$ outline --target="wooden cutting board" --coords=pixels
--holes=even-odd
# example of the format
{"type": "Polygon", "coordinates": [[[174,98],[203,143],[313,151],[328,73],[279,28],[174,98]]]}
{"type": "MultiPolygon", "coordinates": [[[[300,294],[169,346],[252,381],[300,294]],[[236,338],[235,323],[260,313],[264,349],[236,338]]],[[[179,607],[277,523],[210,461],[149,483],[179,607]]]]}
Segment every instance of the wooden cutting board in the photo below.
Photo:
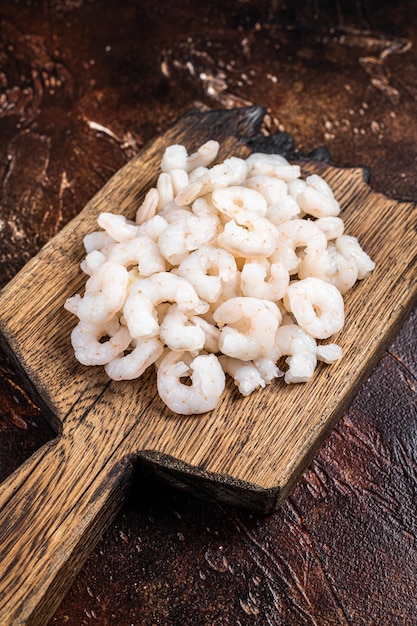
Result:
{"type": "Polygon", "coordinates": [[[220,160],[231,154],[246,156],[256,144],[264,112],[259,106],[225,112],[191,113],[180,120],[117,173],[74,219],[31,260],[0,294],[0,327],[3,341],[44,404],[58,432],[57,438],[40,449],[0,486],[0,622],[2,626],[22,624],[45,624],[100,536],[121,505],[131,481],[132,462],[138,459],[166,480],[193,493],[266,512],[280,505],[376,362],[412,304],[417,291],[415,276],[417,241],[415,204],[398,202],[372,192],[364,180],[363,169],[342,170],[314,161],[303,162],[304,173],[315,172],[327,179],[341,205],[347,233],[358,237],[363,247],[376,262],[375,272],[346,295],[346,326],[335,339],[344,349],[343,359],[332,366],[320,365],[313,379],[305,385],[287,386],[280,380],[244,399],[230,383],[219,406],[208,415],[183,417],[171,413],[157,397],[154,371],[147,372],[139,381],[110,382],[101,368],[85,368],[75,361],[68,336],[76,320],[62,308],[66,297],[81,290],[85,279],[78,267],[83,255],[82,236],[95,229],[98,212],[111,211],[132,217],[148,189],[155,183],[161,155],[168,144],[183,143],[190,152],[210,138],[221,141],[220,160]]]}

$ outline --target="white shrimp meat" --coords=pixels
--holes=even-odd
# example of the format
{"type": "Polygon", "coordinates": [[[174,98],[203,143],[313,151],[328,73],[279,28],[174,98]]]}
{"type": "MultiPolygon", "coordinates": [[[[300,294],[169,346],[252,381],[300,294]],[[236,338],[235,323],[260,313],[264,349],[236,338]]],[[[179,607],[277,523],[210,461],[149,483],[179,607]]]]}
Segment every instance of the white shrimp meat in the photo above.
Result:
{"type": "Polygon", "coordinates": [[[185,415],[203,414],[214,409],[222,398],[227,374],[243,396],[261,392],[266,386],[308,382],[314,375],[318,362],[332,364],[342,357],[342,346],[327,341],[343,328],[345,316],[343,295],[373,271],[375,265],[356,238],[345,233],[340,204],[326,180],[314,173],[303,179],[299,163],[291,163],[281,155],[256,152],[245,158],[232,155],[218,163],[219,143],[211,139],[193,151],[178,143],[165,148],[155,182],[129,216],[102,211],[97,220],[99,228],[83,237],[85,255],[79,266],[86,276],[84,291],[70,295],[63,307],[78,320],[70,335],[75,357],[84,366],[102,366],[110,380],[138,380],[150,366],[157,370],[157,392],[170,411],[185,415]]]}
{"type": "Polygon", "coordinates": [[[201,354],[195,357],[185,352],[168,351],[159,363],[157,370],[157,386],[159,395],[165,404],[174,412],[185,415],[205,413],[215,408],[224,390],[225,384],[225,374],[216,355],[212,354],[201,354]],[[189,385],[181,379],[189,379],[192,384],[189,385]]]}

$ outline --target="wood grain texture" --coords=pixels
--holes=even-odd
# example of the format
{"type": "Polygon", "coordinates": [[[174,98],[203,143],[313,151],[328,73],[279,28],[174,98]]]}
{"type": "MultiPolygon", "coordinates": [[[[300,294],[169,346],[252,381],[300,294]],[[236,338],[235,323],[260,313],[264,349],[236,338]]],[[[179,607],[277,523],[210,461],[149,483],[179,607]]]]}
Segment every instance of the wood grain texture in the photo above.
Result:
{"type": "MultiPolygon", "coordinates": [[[[42,245],[62,228],[137,150],[188,110],[237,106],[245,101],[264,105],[269,112],[269,132],[286,129],[295,139],[276,143],[306,153],[323,144],[338,166],[369,165],[372,188],[394,198],[417,200],[415,168],[417,138],[416,105],[417,25],[413,0],[359,0],[355,3],[256,0],[201,3],[196,0],[143,1],[47,0],[43,2],[3,0],[0,10],[0,286],[4,286],[42,245]],[[93,129],[92,121],[101,124],[108,132],[93,129]]],[[[417,589],[416,404],[417,372],[416,307],[402,329],[281,508],[267,516],[210,503],[150,479],[141,462],[136,463],[129,499],[99,542],[50,621],[50,626],[196,626],[347,626],[415,626],[417,589]]],[[[0,349],[0,480],[54,435],[42,409],[30,401],[14,366],[0,349]]]]}
{"type": "Polygon", "coordinates": [[[328,180],[342,205],[348,233],[357,236],[378,266],[371,277],[353,289],[346,299],[347,323],[337,340],[344,349],[344,360],[331,368],[323,367],[309,384],[298,386],[271,385],[267,390],[243,400],[230,384],[219,407],[206,417],[174,417],[156,397],[154,376],[150,371],[139,384],[109,382],[100,370],[89,371],[75,362],[68,339],[73,320],[61,307],[68,294],[80,290],[83,279],[77,266],[83,254],[81,236],[95,228],[97,214],[105,209],[132,216],[146,190],[155,182],[159,160],[165,145],[181,141],[192,151],[210,137],[221,140],[224,153],[247,154],[250,137],[257,133],[264,111],[254,107],[237,111],[187,115],[124,167],[68,226],[63,229],[4,289],[0,298],[2,310],[1,329],[6,342],[47,405],[63,426],[57,441],[44,447],[2,485],[1,493],[2,562],[7,573],[2,582],[3,615],[12,623],[41,623],[55,607],[91,547],[123,500],[130,474],[129,457],[140,456],[160,474],[196,493],[269,511],[282,502],[332,426],[350,402],[361,381],[367,376],[415,298],[416,211],[413,203],[399,203],[373,193],[364,182],[362,170],[341,170],[313,162],[302,163],[306,172],[318,172],[328,180]],[[22,583],[30,566],[37,592],[22,583]]]}

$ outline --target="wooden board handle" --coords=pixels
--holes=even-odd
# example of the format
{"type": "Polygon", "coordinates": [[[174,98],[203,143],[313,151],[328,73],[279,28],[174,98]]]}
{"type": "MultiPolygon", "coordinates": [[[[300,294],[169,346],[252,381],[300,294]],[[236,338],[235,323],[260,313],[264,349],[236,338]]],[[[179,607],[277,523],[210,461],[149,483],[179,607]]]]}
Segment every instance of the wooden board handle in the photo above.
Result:
{"type": "Polygon", "coordinates": [[[132,472],[132,465],[126,457],[121,461],[112,465],[113,454],[108,454],[107,461],[99,452],[94,456],[88,434],[88,424],[83,424],[84,428],[73,429],[43,447],[5,481],[0,492],[0,625],[5,626],[32,625],[45,625],[71,584],[86,558],[108,524],[120,508],[129,486],[132,472]]]}

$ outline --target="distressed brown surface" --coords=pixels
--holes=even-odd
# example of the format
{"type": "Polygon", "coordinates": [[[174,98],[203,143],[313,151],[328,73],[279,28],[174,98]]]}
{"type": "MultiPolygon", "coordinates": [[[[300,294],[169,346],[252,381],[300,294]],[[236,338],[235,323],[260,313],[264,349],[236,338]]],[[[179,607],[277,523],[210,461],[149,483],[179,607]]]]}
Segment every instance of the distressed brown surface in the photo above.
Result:
{"type": "MultiPolygon", "coordinates": [[[[271,128],[289,131],[304,154],[324,143],[338,165],[370,165],[373,187],[389,196],[416,200],[417,110],[417,27],[409,17],[415,9],[412,2],[356,2],[348,9],[345,2],[293,2],[288,9],[281,2],[213,2],[207,7],[193,1],[151,3],[61,1],[31,3],[2,1],[0,37],[0,279],[2,286],[61,228],[136,150],[185,111],[196,106],[215,108],[255,102],[269,108],[271,128]],[[92,121],[108,130],[97,132],[92,121]]],[[[139,625],[284,624],[415,624],[417,503],[416,316],[415,310],[281,511],[266,518],[205,504],[148,480],[140,469],[132,497],[83,570],[50,623],[139,625]]],[[[0,362],[0,471],[3,478],[53,434],[40,411],[27,397],[11,364],[2,356],[0,362]]]]}

